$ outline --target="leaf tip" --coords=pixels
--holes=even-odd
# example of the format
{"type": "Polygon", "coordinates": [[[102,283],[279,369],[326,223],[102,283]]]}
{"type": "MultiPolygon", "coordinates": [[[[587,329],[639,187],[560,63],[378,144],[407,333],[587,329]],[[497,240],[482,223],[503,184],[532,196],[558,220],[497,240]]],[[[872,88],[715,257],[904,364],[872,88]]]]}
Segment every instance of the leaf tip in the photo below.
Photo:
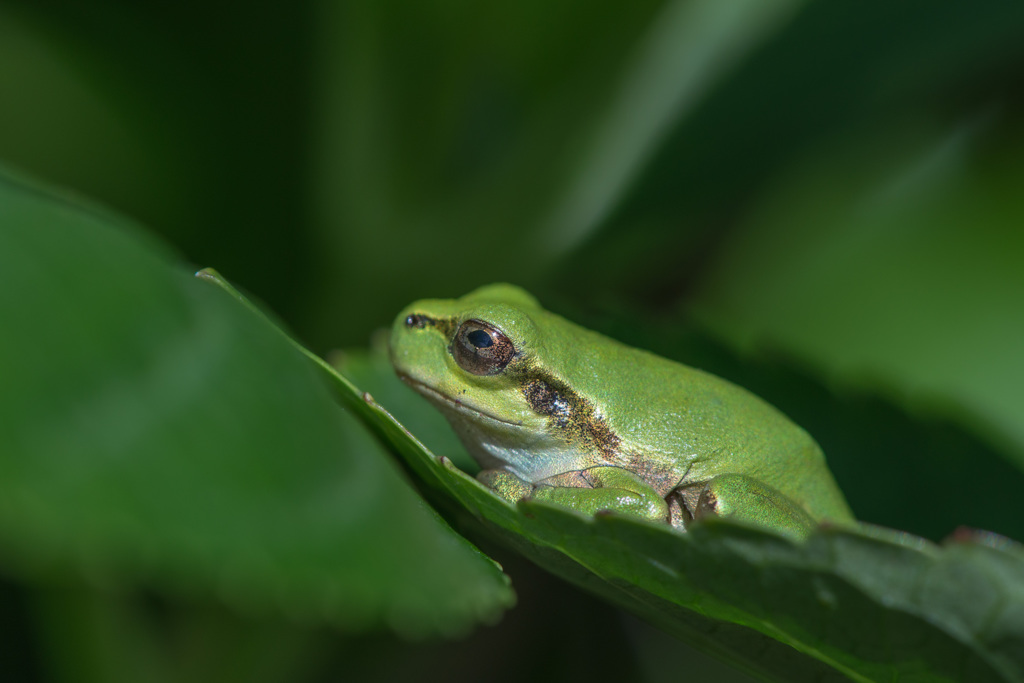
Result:
{"type": "Polygon", "coordinates": [[[943,545],[962,544],[981,545],[997,549],[1005,549],[1017,546],[1016,542],[1009,538],[993,532],[973,528],[961,525],[943,540],[943,545]]]}
{"type": "Polygon", "coordinates": [[[202,278],[219,278],[220,276],[214,268],[210,267],[206,267],[199,270],[195,273],[195,277],[202,278]]]}

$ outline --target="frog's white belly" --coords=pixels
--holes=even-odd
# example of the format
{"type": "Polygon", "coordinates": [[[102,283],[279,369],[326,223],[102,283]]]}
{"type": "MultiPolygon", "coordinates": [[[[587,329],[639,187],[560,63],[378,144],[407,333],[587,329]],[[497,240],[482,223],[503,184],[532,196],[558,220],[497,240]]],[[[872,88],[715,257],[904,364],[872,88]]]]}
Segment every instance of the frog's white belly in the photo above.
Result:
{"type": "Polygon", "coordinates": [[[505,469],[525,481],[535,483],[553,476],[594,466],[611,464],[600,459],[581,453],[563,441],[543,433],[531,433],[528,429],[514,428],[515,433],[510,435],[509,430],[498,430],[482,426],[476,422],[448,413],[450,423],[472,457],[485,469],[505,469]]]}

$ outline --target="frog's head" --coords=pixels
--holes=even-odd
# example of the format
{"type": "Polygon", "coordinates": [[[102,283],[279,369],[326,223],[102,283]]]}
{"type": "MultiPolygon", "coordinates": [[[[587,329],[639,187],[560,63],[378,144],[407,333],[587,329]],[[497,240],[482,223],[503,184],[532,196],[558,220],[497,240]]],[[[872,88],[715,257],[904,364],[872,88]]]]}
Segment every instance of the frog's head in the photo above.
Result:
{"type": "Polygon", "coordinates": [[[506,467],[528,481],[579,466],[580,450],[569,437],[570,432],[579,435],[594,418],[594,411],[575,393],[561,371],[574,352],[571,335],[563,333],[573,324],[542,309],[534,298],[522,289],[506,284],[486,286],[458,299],[416,301],[397,315],[390,336],[391,361],[399,377],[434,404],[447,417],[472,455],[485,467],[506,467]]]}

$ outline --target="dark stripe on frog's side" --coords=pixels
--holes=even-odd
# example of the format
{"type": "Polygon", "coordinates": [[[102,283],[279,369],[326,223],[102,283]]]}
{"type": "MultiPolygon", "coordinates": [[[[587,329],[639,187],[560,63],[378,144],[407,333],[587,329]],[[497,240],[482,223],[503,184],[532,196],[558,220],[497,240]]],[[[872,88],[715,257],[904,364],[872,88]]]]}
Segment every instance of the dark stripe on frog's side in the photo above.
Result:
{"type": "Polygon", "coordinates": [[[636,474],[664,496],[678,486],[685,475],[676,470],[671,464],[663,463],[637,452],[623,451],[621,439],[607,423],[605,419],[597,414],[592,403],[559,380],[546,374],[527,371],[521,391],[531,408],[539,414],[546,415],[568,443],[576,447],[583,453],[599,453],[610,464],[621,467],[636,474]]]}
{"type": "Polygon", "coordinates": [[[531,409],[548,418],[570,444],[578,446],[581,452],[599,452],[609,463],[619,459],[621,439],[596,412],[592,403],[554,377],[528,371],[520,390],[531,409]]]}

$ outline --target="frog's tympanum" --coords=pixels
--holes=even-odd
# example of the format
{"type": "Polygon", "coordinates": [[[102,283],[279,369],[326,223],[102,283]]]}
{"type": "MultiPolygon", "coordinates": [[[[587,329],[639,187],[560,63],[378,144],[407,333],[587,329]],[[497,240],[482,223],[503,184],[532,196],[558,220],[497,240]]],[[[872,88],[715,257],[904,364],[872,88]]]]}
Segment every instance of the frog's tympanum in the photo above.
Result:
{"type": "Polygon", "coordinates": [[[457,300],[421,300],[407,307],[395,320],[390,337],[391,360],[399,377],[440,409],[483,470],[477,478],[511,502],[526,498],[553,502],[587,513],[610,510],[666,522],[680,529],[709,514],[733,517],[802,536],[820,522],[847,523],[853,519],[815,441],[774,407],[738,386],[707,373],[622,344],[545,311],[531,295],[509,284],[485,286],[457,300]]]}

